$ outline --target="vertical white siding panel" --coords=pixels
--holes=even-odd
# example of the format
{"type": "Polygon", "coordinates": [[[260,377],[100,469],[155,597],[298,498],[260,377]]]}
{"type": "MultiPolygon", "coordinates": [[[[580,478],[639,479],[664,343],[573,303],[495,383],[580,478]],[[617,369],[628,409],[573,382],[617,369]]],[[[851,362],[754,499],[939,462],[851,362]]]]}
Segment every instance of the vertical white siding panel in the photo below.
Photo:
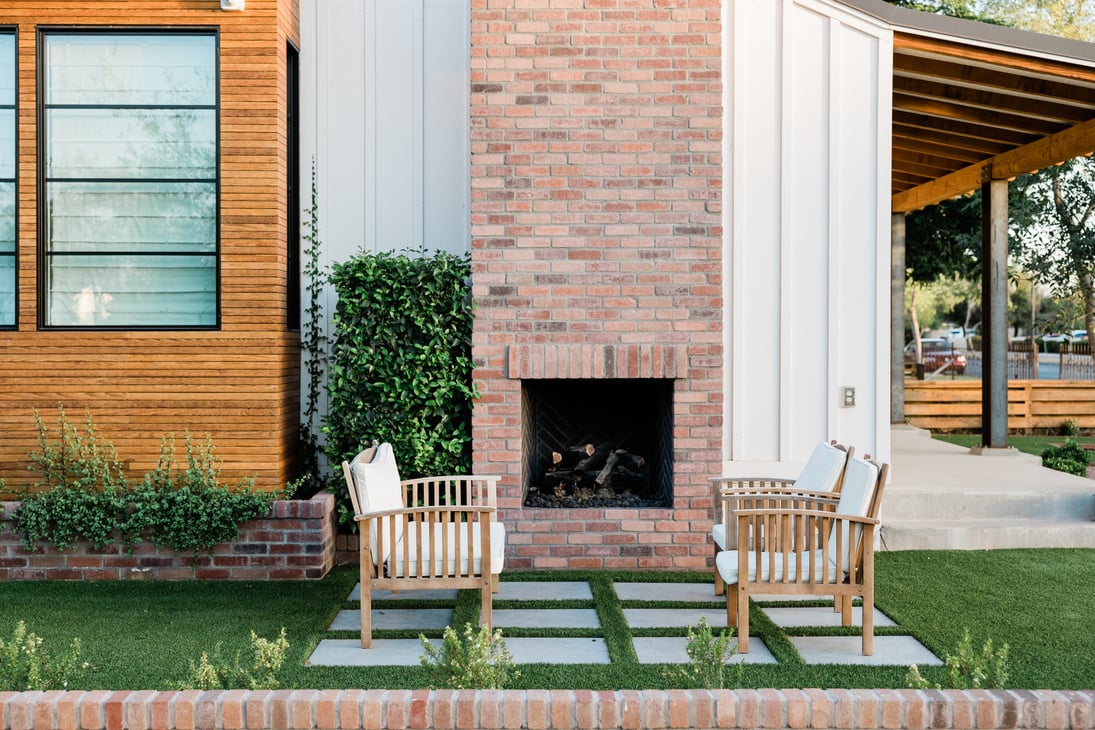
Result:
{"type": "Polygon", "coordinates": [[[841,247],[838,253],[844,285],[840,287],[837,315],[841,325],[833,342],[839,356],[839,372],[844,384],[857,386],[857,405],[853,408],[842,408],[840,414],[840,433],[856,434],[861,453],[876,454],[875,405],[880,397],[888,397],[888,387],[882,393],[878,387],[889,382],[879,377],[889,374],[876,372],[876,353],[886,343],[879,335],[879,324],[886,321],[882,310],[888,310],[888,297],[879,298],[877,282],[879,259],[888,256],[888,240],[878,238],[880,214],[876,192],[880,186],[888,186],[888,180],[879,178],[877,162],[880,133],[878,126],[879,85],[878,39],[846,26],[842,30],[840,68],[844,92],[841,98],[841,123],[839,128],[841,205],[835,213],[839,220],[841,247]]]}
{"type": "Polygon", "coordinates": [[[784,319],[785,347],[791,353],[786,362],[783,432],[786,447],[780,451],[782,459],[805,460],[815,443],[829,432],[827,422],[832,400],[829,385],[830,325],[834,317],[828,303],[830,287],[830,208],[833,192],[830,173],[830,93],[834,72],[830,62],[830,19],[808,9],[793,6],[789,11],[792,54],[788,82],[791,110],[787,117],[788,132],[785,142],[789,164],[788,184],[784,200],[786,229],[783,264],[788,314],[784,319]]]}
{"type": "Polygon", "coordinates": [[[727,174],[730,188],[727,227],[729,353],[727,474],[767,473],[795,474],[817,439],[837,438],[884,458],[888,457],[888,348],[882,347],[888,316],[888,209],[892,30],[834,0],[728,0],[728,113],[727,174]],[[857,388],[857,406],[840,408],[840,389],[844,384],[857,388]]]}
{"type": "MultiPolygon", "coordinates": [[[[399,250],[424,246],[459,253],[469,248],[469,146],[468,87],[470,63],[468,45],[470,14],[469,0],[301,0],[302,36],[302,170],[308,175],[312,156],[318,160],[322,234],[331,261],[343,261],[359,250],[399,250]]],[[[302,190],[309,192],[310,180],[304,179],[302,190]]]]}
{"type": "Polygon", "coordinates": [[[420,102],[420,89],[416,83],[420,72],[421,56],[416,54],[422,41],[416,34],[415,12],[418,8],[418,0],[371,0],[367,34],[368,60],[372,84],[367,97],[370,133],[367,143],[371,163],[366,183],[366,193],[371,214],[369,249],[398,250],[418,247],[414,237],[416,229],[415,202],[420,196],[421,161],[416,152],[420,144],[421,119],[414,113],[420,102]]]}
{"type": "Polygon", "coordinates": [[[423,106],[424,125],[423,238],[428,248],[463,254],[470,246],[470,131],[468,51],[470,40],[470,14],[467,0],[426,0],[424,34],[424,83],[423,106]]]}
{"type": "Polygon", "coordinates": [[[732,302],[730,344],[732,356],[731,393],[732,408],[731,439],[733,444],[731,460],[779,460],[780,353],[782,344],[780,329],[780,267],[781,177],[780,172],[781,66],[780,3],[736,0],[733,6],[733,113],[731,146],[733,150],[733,239],[730,243],[732,302]]]}

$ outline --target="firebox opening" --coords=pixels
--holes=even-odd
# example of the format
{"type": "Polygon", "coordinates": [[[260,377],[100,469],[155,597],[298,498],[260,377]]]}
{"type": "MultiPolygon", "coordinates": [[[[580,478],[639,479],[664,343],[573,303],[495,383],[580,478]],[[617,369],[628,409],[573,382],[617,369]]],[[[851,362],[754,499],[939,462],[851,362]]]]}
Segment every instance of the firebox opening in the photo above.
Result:
{"type": "Polygon", "coordinates": [[[672,425],[673,379],[548,379],[522,381],[522,411],[524,460],[525,507],[672,507],[673,458],[672,425]]]}

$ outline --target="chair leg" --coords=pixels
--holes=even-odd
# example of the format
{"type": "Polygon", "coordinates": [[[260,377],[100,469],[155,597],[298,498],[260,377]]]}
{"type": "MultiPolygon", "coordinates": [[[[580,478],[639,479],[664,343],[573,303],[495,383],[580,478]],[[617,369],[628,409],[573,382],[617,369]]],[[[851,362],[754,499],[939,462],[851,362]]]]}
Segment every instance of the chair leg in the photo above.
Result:
{"type": "Polygon", "coordinates": [[[492,633],[492,605],[493,593],[491,589],[492,581],[488,579],[481,588],[481,612],[480,623],[487,629],[488,633],[492,633]]]}
{"type": "Polygon", "coordinates": [[[737,623],[737,584],[729,585],[724,584],[726,600],[727,627],[734,627],[737,623]]]}
{"type": "Polygon", "coordinates": [[[865,594],[863,598],[862,615],[862,654],[865,656],[873,656],[874,625],[874,620],[873,595],[865,594]]]}
{"type": "MultiPolygon", "coordinates": [[[[714,573],[714,589],[715,595],[723,595],[726,591],[726,586],[716,566],[714,573]]],[[[714,558],[717,558],[719,551],[717,543],[714,547],[714,558]]]]}
{"type": "Polygon", "coordinates": [[[494,574],[492,577],[492,581],[491,592],[494,593],[498,593],[500,589],[500,583],[498,574],[494,574]]]}
{"type": "Polygon", "coordinates": [[[840,597],[841,611],[841,617],[842,625],[846,627],[851,626],[852,620],[852,595],[845,595],[840,597]]]}
{"type": "Polygon", "coordinates": [[[737,604],[737,624],[738,646],[738,653],[743,654],[747,654],[749,650],[749,599],[747,594],[737,585],[734,591],[734,597],[737,604]]]}
{"type": "Polygon", "coordinates": [[[371,632],[372,628],[371,621],[371,566],[363,561],[360,570],[360,642],[361,648],[371,648],[371,632]]]}

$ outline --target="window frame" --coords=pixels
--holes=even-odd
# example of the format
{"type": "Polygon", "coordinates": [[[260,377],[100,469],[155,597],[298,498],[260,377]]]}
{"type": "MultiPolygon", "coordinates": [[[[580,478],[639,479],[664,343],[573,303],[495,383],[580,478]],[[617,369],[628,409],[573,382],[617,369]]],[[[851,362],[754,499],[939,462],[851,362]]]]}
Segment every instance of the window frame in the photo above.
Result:
{"type": "MultiPolygon", "coordinates": [[[[19,27],[12,25],[0,25],[0,35],[10,35],[13,40],[13,102],[10,107],[14,120],[14,163],[13,176],[10,180],[6,178],[0,178],[0,183],[12,183],[14,190],[14,247],[11,253],[0,253],[0,257],[10,257],[12,262],[14,301],[13,321],[9,324],[0,321],[0,331],[18,331],[20,294],[19,281],[19,159],[18,153],[19,139],[19,27]]],[[[0,105],[0,110],[8,109],[8,105],[0,105]]]]}
{"type": "MultiPolygon", "coordinates": [[[[222,328],[222,237],[221,224],[222,162],[221,127],[222,97],[219,26],[90,26],[53,25],[37,27],[36,61],[37,107],[37,207],[37,321],[39,330],[58,331],[217,331],[222,328]],[[214,260],[214,321],[210,324],[146,324],[99,324],[85,325],[48,323],[49,304],[48,279],[50,258],[54,255],[49,249],[46,221],[49,183],[59,179],[47,177],[46,153],[48,141],[47,110],[58,107],[71,107],[112,109],[113,105],[52,105],[46,103],[46,60],[47,38],[52,35],[80,35],[92,37],[176,36],[189,35],[210,37],[213,41],[214,103],[214,133],[215,165],[213,181],[214,191],[214,247],[210,255],[214,260]]],[[[141,182],[139,178],[98,179],[94,182],[109,183],[141,182]]],[[[164,105],[165,109],[187,108],[187,105],[172,106],[164,105]]],[[[108,255],[126,255],[116,252],[108,255]]]]}

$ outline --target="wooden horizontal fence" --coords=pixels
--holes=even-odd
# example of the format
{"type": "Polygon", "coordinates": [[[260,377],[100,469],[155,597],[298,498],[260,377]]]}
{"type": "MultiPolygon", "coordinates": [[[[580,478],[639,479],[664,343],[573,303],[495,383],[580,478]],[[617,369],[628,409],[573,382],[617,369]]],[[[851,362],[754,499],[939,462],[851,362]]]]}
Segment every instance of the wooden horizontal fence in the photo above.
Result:
{"type": "MultiPolygon", "coordinates": [[[[1008,430],[1030,433],[1037,429],[1053,429],[1061,427],[1066,420],[1074,420],[1080,428],[1095,428],[1095,382],[1015,380],[1008,382],[1008,430]]],[[[981,380],[927,381],[905,380],[905,417],[911,425],[932,430],[955,430],[978,429],[982,426],[981,380]]]]}

